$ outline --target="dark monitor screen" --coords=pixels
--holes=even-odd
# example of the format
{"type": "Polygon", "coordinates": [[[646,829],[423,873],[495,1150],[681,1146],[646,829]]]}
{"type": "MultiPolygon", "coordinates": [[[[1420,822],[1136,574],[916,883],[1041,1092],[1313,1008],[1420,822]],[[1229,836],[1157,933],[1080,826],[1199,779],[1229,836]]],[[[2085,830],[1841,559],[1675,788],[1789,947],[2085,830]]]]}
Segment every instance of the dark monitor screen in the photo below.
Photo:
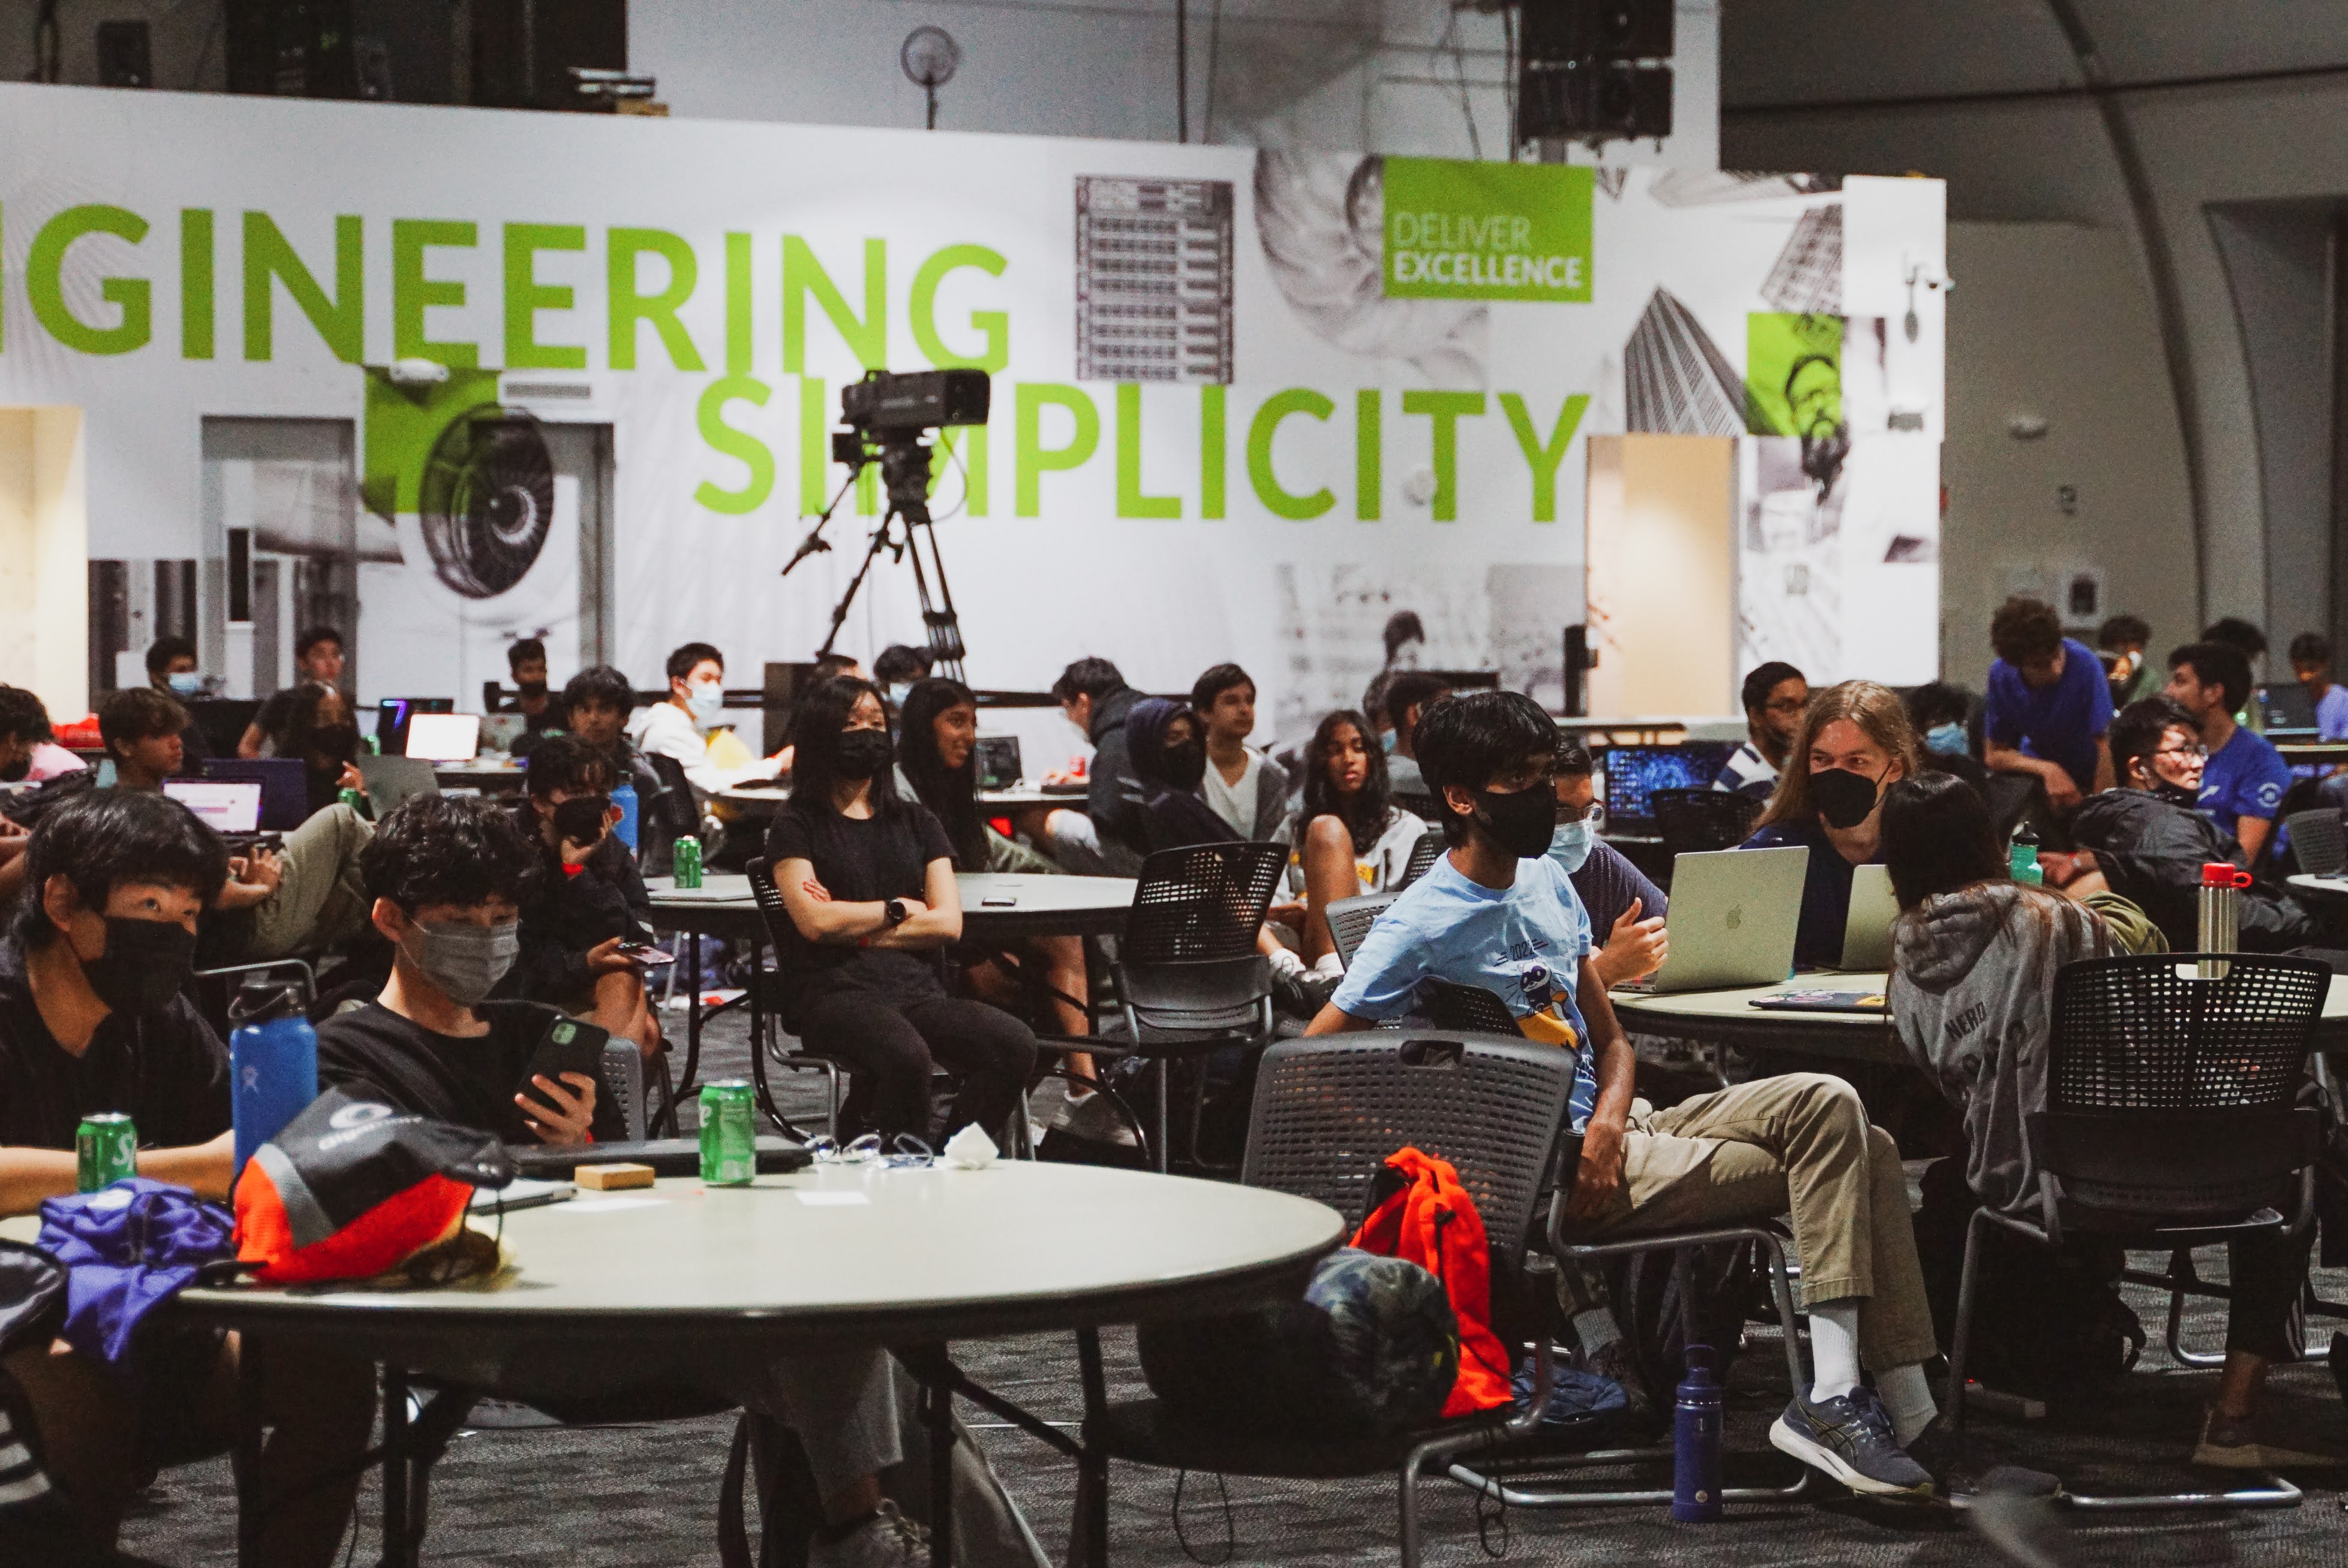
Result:
{"type": "Polygon", "coordinates": [[[980,736],[976,742],[978,785],[983,790],[1007,790],[1023,777],[1021,742],[1016,736],[980,736]]]}
{"type": "Polygon", "coordinates": [[[376,732],[382,755],[405,756],[409,720],[415,712],[449,713],[455,712],[453,697],[386,697],[379,700],[376,732]]]}
{"type": "Polygon", "coordinates": [[[2255,690],[2264,730],[2269,735],[2313,734],[2320,727],[2313,700],[2305,685],[2295,681],[2261,685],[2255,690]]]}
{"type": "Polygon", "coordinates": [[[1612,831],[1635,831],[1651,825],[1654,820],[1649,796],[1657,790],[1708,788],[1735,749],[1734,743],[1693,741],[1668,746],[1610,746],[1600,754],[1605,775],[1605,803],[1608,828],[1612,831]]]}

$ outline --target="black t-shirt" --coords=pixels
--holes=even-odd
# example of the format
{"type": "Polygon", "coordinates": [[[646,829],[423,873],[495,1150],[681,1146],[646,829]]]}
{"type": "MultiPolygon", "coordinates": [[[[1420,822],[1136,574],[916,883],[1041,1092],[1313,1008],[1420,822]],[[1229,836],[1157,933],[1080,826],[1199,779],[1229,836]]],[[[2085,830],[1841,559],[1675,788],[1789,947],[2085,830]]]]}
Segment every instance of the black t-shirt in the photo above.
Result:
{"type": "Polygon", "coordinates": [[[156,1014],[135,1020],[117,1014],[105,1018],[78,1058],[62,1048],[41,1018],[26,976],[25,954],[14,937],[0,941],[0,1145],[70,1151],[80,1118],[95,1112],[122,1112],[131,1115],[141,1148],[177,1148],[207,1143],[232,1126],[228,1054],[216,1035],[184,995],[156,1014]]]}
{"type": "Polygon", "coordinates": [[[281,749],[284,743],[291,725],[294,701],[302,689],[301,682],[294,686],[279,690],[264,700],[251,723],[267,737],[273,751],[281,749]]]}
{"type": "MultiPolygon", "coordinates": [[[[774,866],[793,858],[809,860],[817,876],[836,901],[855,902],[924,897],[927,865],[938,859],[953,860],[953,845],[935,815],[918,802],[901,802],[892,812],[867,819],[853,819],[829,812],[819,814],[788,806],[775,816],[767,840],[767,856],[774,866]]],[[[938,954],[800,941],[788,943],[781,961],[805,999],[846,990],[870,991],[895,1000],[942,994],[938,954]]]]}
{"type": "MultiPolygon", "coordinates": [[[[487,1035],[468,1038],[438,1034],[374,1002],[338,1015],[317,1026],[320,1084],[380,1101],[398,1110],[492,1133],[506,1143],[538,1143],[513,1096],[525,1091],[541,1098],[525,1081],[526,1070],[549,1024],[560,1015],[553,1008],[528,1002],[489,1002],[474,1009],[489,1027],[487,1035]]],[[[623,1139],[626,1133],[622,1112],[599,1082],[591,1131],[599,1142],[623,1139]]]]}

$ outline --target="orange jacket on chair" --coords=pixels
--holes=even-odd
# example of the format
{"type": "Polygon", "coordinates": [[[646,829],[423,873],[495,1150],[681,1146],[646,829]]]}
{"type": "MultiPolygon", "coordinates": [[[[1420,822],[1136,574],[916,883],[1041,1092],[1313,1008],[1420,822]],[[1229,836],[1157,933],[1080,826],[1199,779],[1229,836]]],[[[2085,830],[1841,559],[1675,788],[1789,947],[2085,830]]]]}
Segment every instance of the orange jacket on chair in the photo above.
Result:
{"type": "Polygon", "coordinates": [[[1385,1167],[1405,1184],[1371,1213],[1349,1243],[1354,1247],[1417,1263],[1442,1282],[1457,1321],[1460,1348],[1458,1375],[1442,1415],[1450,1419],[1511,1403],[1511,1359],[1490,1327],[1490,1255],[1481,1217],[1451,1164],[1407,1146],[1386,1159],[1385,1167]]]}

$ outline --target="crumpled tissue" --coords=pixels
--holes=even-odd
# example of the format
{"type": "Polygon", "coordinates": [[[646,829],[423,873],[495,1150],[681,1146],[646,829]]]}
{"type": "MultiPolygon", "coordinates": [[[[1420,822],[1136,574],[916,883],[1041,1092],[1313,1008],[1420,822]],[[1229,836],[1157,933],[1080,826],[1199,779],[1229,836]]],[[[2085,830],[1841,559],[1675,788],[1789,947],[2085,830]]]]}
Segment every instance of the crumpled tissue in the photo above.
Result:
{"type": "Polygon", "coordinates": [[[1000,1155],[994,1142],[974,1122],[966,1125],[947,1140],[940,1155],[940,1163],[953,1169],[980,1170],[992,1166],[1000,1155]]]}

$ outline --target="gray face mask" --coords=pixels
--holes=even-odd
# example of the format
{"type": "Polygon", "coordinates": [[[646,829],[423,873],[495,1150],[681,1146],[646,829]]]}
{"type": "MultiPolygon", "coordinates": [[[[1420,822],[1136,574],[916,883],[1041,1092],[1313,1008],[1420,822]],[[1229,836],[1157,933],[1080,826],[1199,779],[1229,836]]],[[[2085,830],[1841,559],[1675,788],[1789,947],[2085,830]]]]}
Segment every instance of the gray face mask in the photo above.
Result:
{"type": "Polygon", "coordinates": [[[405,948],[424,975],[458,1006],[469,1008],[485,999],[515,963],[519,954],[519,921],[507,921],[488,927],[468,924],[417,925],[413,942],[405,948]]]}

